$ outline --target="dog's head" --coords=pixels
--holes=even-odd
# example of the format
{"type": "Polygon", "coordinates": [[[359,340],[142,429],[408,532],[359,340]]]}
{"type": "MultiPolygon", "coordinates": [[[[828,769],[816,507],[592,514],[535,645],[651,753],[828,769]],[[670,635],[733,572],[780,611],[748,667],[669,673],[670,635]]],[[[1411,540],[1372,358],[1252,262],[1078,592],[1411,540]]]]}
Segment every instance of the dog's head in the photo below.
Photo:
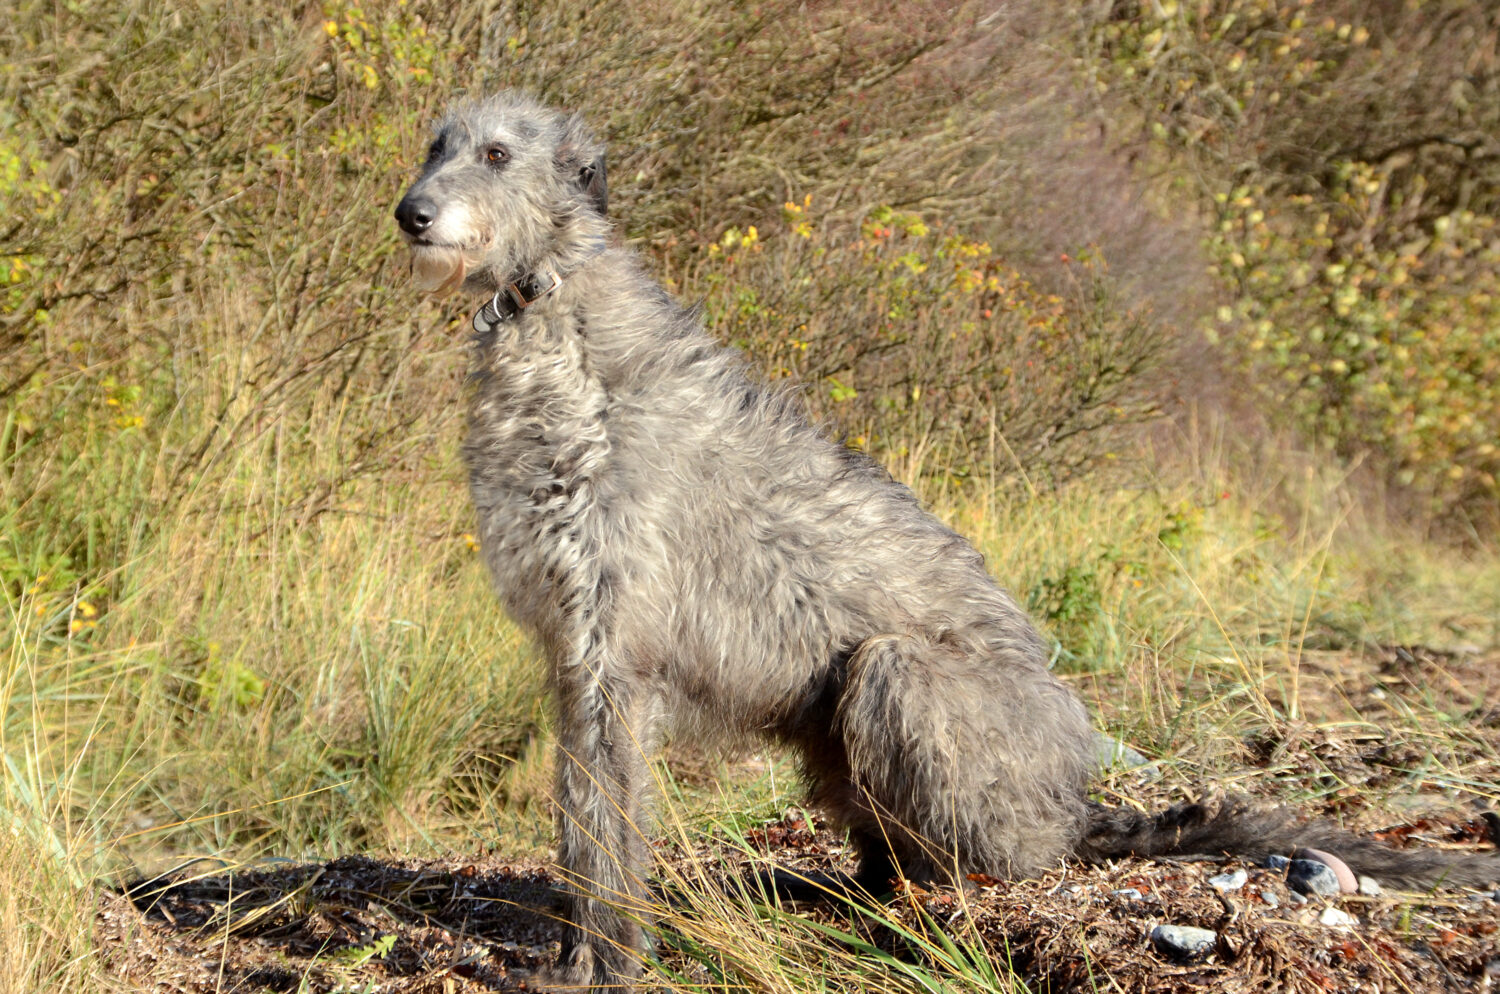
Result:
{"type": "Polygon", "coordinates": [[[422,171],[396,207],[395,217],[411,250],[414,277],[423,289],[436,290],[463,285],[466,289],[491,291],[506,281],[546,263],[565,273],[599,249],[607,231],[607,188],[603,149],[578,117],[559,114],[515,93],[501,93],[486,99],[460,104],[438,123],[422,171]]]}

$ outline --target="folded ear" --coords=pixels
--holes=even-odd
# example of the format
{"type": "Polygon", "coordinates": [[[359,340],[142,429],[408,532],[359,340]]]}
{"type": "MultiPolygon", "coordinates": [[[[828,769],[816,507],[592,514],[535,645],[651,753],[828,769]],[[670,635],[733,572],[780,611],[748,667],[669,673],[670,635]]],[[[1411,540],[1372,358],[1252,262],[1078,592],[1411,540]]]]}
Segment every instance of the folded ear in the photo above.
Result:
{"type": "Polygon", "coordinates": [[[576,188],[597,211],[602,216],[607,216],[607,181],[603,146],[595,140],[580,117],[574,115],[565,122],[563,135],[556,154],[556,164],[564,179],[576,188]]]}
{"type": "Polygon", "coordinates": [[[585,194],[601,216],[607,216],[608,196],[605,157],[601,154],[590,163],[579,170],[578,180],[585,194]]]}

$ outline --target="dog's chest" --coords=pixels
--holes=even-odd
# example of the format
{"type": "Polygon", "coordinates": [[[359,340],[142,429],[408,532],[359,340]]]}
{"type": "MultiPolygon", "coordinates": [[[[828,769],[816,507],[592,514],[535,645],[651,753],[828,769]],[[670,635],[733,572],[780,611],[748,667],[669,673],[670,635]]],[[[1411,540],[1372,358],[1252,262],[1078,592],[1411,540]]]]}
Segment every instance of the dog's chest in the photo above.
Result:
{"type": "Polygon", "coordinates": [[[560,619],[551,617],[570,601],[570,588],[586,582],[598,560],[590,520],[597,503],[596,482],[609,453],[604,392],[587,372],[579,349],[566,339],[549,342],[513,335],[483,347],[476,363],[465,453],[483,555],[510,613],[532,629],[555,629],[560,619]]]}

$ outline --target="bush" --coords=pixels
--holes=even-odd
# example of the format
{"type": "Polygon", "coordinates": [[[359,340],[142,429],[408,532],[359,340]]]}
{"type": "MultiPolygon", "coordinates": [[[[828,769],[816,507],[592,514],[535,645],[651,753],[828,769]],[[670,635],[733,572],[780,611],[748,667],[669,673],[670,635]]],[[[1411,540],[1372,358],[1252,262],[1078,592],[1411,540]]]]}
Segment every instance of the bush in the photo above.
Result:
{"type": "Polygon", "coordinates": [[[1057,260],[1059,294],[1039,289],[996,255],[991,246],[950,230],[932,229],[915,214],[878,207],[854,230],[816,218],[811,196],[784,205],[785,224],[764,239],[755,228],[731,229],[707,247],[697,281],[707,286],[706,312],[710,327],[763,359],[772,377],[789,377],[807,385],[815,411],[845,428],[850,443],[914,470],[956,480],[1019,473],[1033,484],[1055,484],[1114,457],[1120,428],[1155,416],[1156,400],[1142,385],[1169,345],[1163,331],[1145,312],[1120,306],[1103,260],[1089,256],[1057,260]]]}
{"type": "MultiPolygon", "coordinates": [[[[705,4],[520,5],[488,19],[479,7],[330,2],[300,20],[278,9],[227,16],[206,8],[57,12],[36,3],[21,6],[0,30],[9,59],[7,129],[0,143],[0,188],[21,210],[0,246],[7,309],[0,351],[17,487],[36,489],[67,551],[85,550],[84,574],[109,561],[111,538],[141,524],[139,494],[149,488],[155,513],[201,482],[218,461],[252,443],[300,466],[282,491],[244,496],[288,504],[305,523],[335,507],[347,486],[412,464],[457,406],[454,368],[413,359],[453,307],[419,301],[405,288],[404,259],[387,213],[425,140],[425,121],[464,87],[523,86],[556,103],[580,107],[614,139],[615,199],[627,239],[644,245],[679,292],[721,294],[725,285],[695,282],[716,272],[790,320],[715,311],[718,332],[765,352],[768,363],[826,384],[845,377],[856,403],[825,406],[851,434],[874,434],[883,452],[899,432],[959,450],[941,463],[964,475],[986,463],[1002,435],[1043,478],[1087,463],[1074,439],[1149,411],[1138,378],[1150,363],[1124,358],[1116,346],[1160,333],[1102,265],[1064,277],[1051,257],[957,260],[944,245],[1023,244],[1043,238],[996,223],[997,212],[1037,217],[1022,164],[1068,119],[1065,104],[1044,102],[1026,121],[1001,111],[1047,70],[1006,44],[1009,32],[1057,30],[1039,6],[995,19],[979,6],[875,20],[782,2],[751,9],[705,4]],[[786,199],[811,193],[825,216],[817,236],[774,268],[698,269],[701,244],[734,226],[774,225],[786,199]],[[838,244],[882,204],[918,207],[943,232],[838,244]],[[36,53],[65,53],[70,72],[43,80],[36,53]],[[116,467],[91,466],[83,489],[77,454],[97,447],[116,467]],[[802,362],[781,353],[792,339],[811,343],[802,362]],[[813,277],[815,290],[793,289],[782,276],[813,277]],[[953,281],[961,268],[981,282],[964,290],[953,281]],[[20,460],[18,449],[67,457],[20,460]]],[[[1055,229],[1044,240],[1077,246],[1055,229]]]]}
{"type": "Polygon", "coordinates": [[[1119,4],[1094,28],[1100,89],[1134,102],[1154,143],[1191,158],[1203,181],[1214,226],[1208,242],[1214,265],[1233,299],[1220,311],[1217,331],[1275,412],[1348,458],[1366,458],[1437,512],[1493,517],[1500,488],[1500,251],[1500,145],[1500,57],[1493,45],[1500,15],[1492,6],[1259,0],[1215,0],[1201,4],[1119,4]]]}

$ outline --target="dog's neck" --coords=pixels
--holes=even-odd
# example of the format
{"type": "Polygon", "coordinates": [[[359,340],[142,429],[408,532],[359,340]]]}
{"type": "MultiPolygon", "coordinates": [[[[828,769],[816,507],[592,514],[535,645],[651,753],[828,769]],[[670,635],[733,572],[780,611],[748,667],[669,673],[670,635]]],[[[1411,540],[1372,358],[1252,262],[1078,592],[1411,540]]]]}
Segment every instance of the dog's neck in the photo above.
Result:
{"type": "Polygon", "coordinates": [[[551,265],[545,265],[518,275],[502,284],[489,301],[480,307],[473,316],[472,323],[475,331],[482,334],[492,331],[496,326],[514,319],[525,309],[561,285],[563,278],[551,265]]]}
{"type": "Polygon", "coordinates": [[[587,213],[572,217],[570,223],[575,226],[574,235],[580,234],[577,228],[592,227],[591,237],[567,239],[576,247],[567,254],[548,253],[533,265],[523,267],[501,280],[489,284],[495,288],[493,295],[473,316],[473,326],[478,333],[488,332],[498,325],[515,319],[519,314],[538,300],[557,289],[563,281],[586,266],[607,249],[608,223],[587,213]]]}

